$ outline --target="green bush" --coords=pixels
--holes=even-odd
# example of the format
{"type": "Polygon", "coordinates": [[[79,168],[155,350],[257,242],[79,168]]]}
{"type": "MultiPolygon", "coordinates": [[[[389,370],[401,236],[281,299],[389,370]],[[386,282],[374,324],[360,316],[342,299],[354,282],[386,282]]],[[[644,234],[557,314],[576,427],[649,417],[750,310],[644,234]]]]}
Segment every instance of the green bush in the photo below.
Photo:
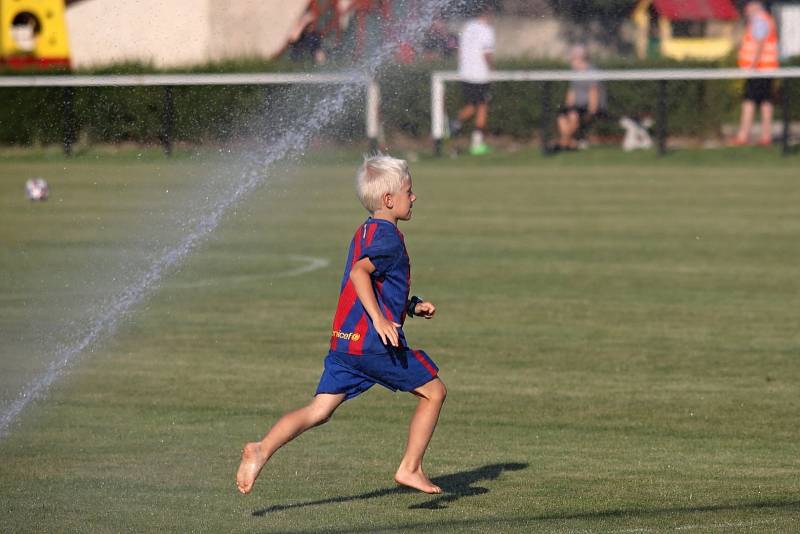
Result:
{"type": "MultiPolygon", "coordinates": [[[[188,143],[225,142],[244,137],[270,137],[278,134],[284,126],[300,120],[314,98],[330,88],[308,86],[302,90],[285,86],[193,86],[173,88],[174,115],[173,140],[188,143]]],[[[163,128],[164,88],[155,87],[114,88],[76,88],[72,93],[72,108],[79,137],[93,143],[113,143],[117,142],[158,143],[163,128]]],[[[58,143],[63,139],[66,90],[61,88],[3,88],[0,93],[4,106],[0,107],[0,143],[21,145],[58,143]]],[[[718,132],[723,122],[737,120],[742,80],[729,81],[670,81],[668,87],[668,127],[670,133],[691,136],[718,132]]],[[[456,66],[451,63],[422,63],[410,66],[394,65],[384,68],[378,76],[382,94],[381,114],[387,134],[399,132],[419,138],[428,137],[430,129],[430,75],[433,70],[452,70],[456,66]]],[[[538,131],[542,117],[544,84],[513,82],[494,84],[489,124],[492,133],[528,138],[538,131]]],[[[656,114],[658,82],[609,82],[607,86],[611,116],[656,114]]],[[[306,67],[281,61],[271,62],[246,59],[168,72],[281,72],[301,70],[306,67]]],[[[358,95],[353,106],[324,131],[327,137],[339,140],[360,139],[364,134],[363,94],[358,95]]],[[[599,64],[599,68],[660,68],[719,67],[720,63],[697,63],[690,65],[667,61],[630,62],[617,60],[599,64]]],[[[566,69],[566,64],[538,61],[509,61],[498,64],[498,70],[566,69]]],[[[134,74],[158,72],[147,65],[126,64],[78,74],[134,74]]],[[[567,83],[551,83],[549,106],[552,114],[563,99],[567,83]]],[[[461,105],[461,95],[455,84],[448,84],[446,108],[453,115],[461,105]]],[[[791,83],[791,99],[800,103],[800,81],[791,83]]],[[[616,128],[612,120],[600,127],[610,132],[616,128]]]]}

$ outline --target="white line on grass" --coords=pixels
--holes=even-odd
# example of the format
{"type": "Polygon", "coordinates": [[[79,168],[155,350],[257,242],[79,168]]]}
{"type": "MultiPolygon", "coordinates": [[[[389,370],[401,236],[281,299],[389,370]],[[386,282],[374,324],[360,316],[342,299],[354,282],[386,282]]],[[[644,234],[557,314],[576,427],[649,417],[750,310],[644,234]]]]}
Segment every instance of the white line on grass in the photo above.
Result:
{"type": "Polygon", "coordinates": [[[300,276],[328,266],[331,262],[326,258],[297,255],[286,255],[285,257],[294,262],[302,263],[297,267],[274,273],[267,272],[258,274],[249,274],[226,276],[222,275],[214,277],[205,277],[199,280],[193,281],[170,283],[165,285],[165,289],[190,289],[204,287],[219,286],[225,284],[234,284],[253,281],[259,279],[284,278],[300,276]]]}
{"type": "MultiPolygon", "coordinates": [[[[287,270],[272,273],[268,272],[257,274],[249,274],[226,276],[222,275],[214,277],[204,277],[200,280],[183,282],[168,282],[164,284],[164,289],[190,289],[217,286],[225,284],[236,284],[261,279],[295,277],[328,267],[331,261],[326,258],[291,254],[283,256],[293,262],[302,264],[287,270]]],[[[47,297],[51,298],[55,295],[61,296],[66,295],[86,295],[91,291],[56,290],[48,290],[47,297]]],[[[17,300],[24,298],[19,294],[0,295],[0,301],[7,300],[17,300]]]]}
{"type": "Polygon", "coordinates": [[[330,263],[329,259],[308,256],[289,255],[288,258],[293,261],[304,262],[307,264],[299,267],[276,274],[275,277],[292,277],[301,275],[319,269],[327,267],[330,263]]]}

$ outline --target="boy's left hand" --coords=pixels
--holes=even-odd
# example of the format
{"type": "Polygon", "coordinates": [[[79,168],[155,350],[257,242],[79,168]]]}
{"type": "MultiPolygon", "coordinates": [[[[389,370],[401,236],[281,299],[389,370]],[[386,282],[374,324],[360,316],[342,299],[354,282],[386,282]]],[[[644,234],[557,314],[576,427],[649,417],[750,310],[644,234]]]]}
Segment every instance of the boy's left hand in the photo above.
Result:
{"type": "Polygon", "coordinates": [[[424,301],[417,304],[414,309],[414,315],[428,319],[432,319],[436,311],[436,307],[432,302],[424,301]]]}

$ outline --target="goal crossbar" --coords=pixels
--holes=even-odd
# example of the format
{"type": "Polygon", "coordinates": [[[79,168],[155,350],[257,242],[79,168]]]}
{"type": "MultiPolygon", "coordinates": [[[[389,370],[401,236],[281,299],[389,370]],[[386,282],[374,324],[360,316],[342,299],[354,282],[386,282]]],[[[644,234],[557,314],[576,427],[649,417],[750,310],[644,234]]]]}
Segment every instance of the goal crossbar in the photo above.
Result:
{"type": "Polygon", "coordinates": [[[120,75],[36,75],[0,76],[0,87],[87,87],[110,86],[175,86],[220,85],[257,85],[280,84],[371,84],[373,79],[360,72],[343,72],[341,73],[251,73],[209,74],[142,74],[120,75]]]}

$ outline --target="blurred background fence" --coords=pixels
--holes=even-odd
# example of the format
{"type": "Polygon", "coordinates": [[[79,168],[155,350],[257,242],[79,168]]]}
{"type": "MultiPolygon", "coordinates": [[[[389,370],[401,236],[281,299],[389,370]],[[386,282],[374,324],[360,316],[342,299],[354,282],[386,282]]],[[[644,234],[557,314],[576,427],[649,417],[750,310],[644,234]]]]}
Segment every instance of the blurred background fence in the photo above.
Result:
{"type": "MultiPolygon", "coordinates": [[[[434,20],[425,21],[419,43],[397,38],[397,25],[422,16],[421,0],[346,1],[342,0],[238,0],[199,7],[189,0],[126,2],[119,0],[0,0],[0,76],[70,72],[82,75],[321,72],[351,67],[367,52],[388,41],[396,48],[393,59],[376,76],[382,95],[380,111],[384,135],[407,137],[427,144],[431,127],[431,73],[455,69],[459,30],[480,4],[491,6],[496,34],[495,69],[505,71],[569,69],[566,59],[572,44],[584,44],[597,69],[731,68],[744,28],[744,0],[475,0],[442,1],[434,20]]],[[[287,122],[300,117],[304,109],[289,102],[290,85],[176,86],[168,96],[161,87],[0,88],[0,145],[59,145],[66,137],[82,144],[131,142],[151,145],[165,141],[165,116],[170,117],[169,137],[172,142],[192,144],[221,143],[270,135],[270,118],[280,117],[287,122]]],[[[744,80],[675,80],[666,86],[670,135],[701,139],[723,138],[724,126],[737,122],[744,80]]],[[[567,81],[544,87],[540,82],[498,83],[494,85],[488,134],[531,141],[541,135],[545,111],[562,103],[567,81]]],[[[642,116],[658,114],[659,82],[608,81],[608,110],[615,116],[642,116]]],[[[800,66],[800,0],[769,3],[781,36],[781,65],[800,66]]],[[[363,106],[351,106],[321,136],[332,141],[349,142],[371,138],[363,106]]],[[[612,120],[595,125],[592,132],[601,138],[622,134],[612,120]]],[[[462,104],[460,91],[447,91],[446,108],[451,112],[462,104]]],[[[796,83],[779,96],[800,103],[800,87],[796,83]]],[[[326,87],[304,89],[312,100],[326,87]]]]}
{"type": "MultiPolygon", "coordinates": [[[[84,143],[107,143],[130,142],[149,144],[161,143],[164,130],[164,90],[159,87],[76,87],[68,100],[63,87],[0,87],[0,143],[14,145],[41,145],[62,143],[64,136],[64,107],[71,105],[76,141],[84,143]]],[[[290,84],[254,85],[208,85],[176,87],[171,95],[174,117],[171,139],[179,143],[222,143],[262,134],[271,114],[291,119],[293,113],[299,116],[303,110],[283,105],[290,84]]],[[[732,80],[677,80],[669,82],[667,90],[669,130],[671,135],[692,136],[719,136],[723,123],[737,121],[743,80],[732,80]]],[[[382,94],[380,112],[386,135],[402,135],[427,141],[431,130],[430,83],[432,73],[443,68],[452,68],[452,63],[439,62],[394,66],[379,73],[376,81],[382,94]]],[[[490,133],[522,139],[537,137],[542,118],[543,85],[536,82],[495,83],[489,127],[490,133]]],[[[655,115],[658,109],[658,81],[627,82],[610,80],[607,84],[609,110],[615,115],[655,115]]],[[[325,136],[333,141],[350,142],[367,138],[364,106],[354,106],[339,118],[335,127],[326,130],[325,136]]],[[[554,69],[565,65],[550,61],[501,62],[497,69],[510,70],[554,69]]],[[[687,64],[660,60],[635,63],[636,68],[687,68],[687,64]]],[[[554,82],[548,96],[554,109],[562,100],[568,82],[554,82]]],[[[454,111],[461,103],[461,91],[447,91],[446,108],[454,111]]],[[[619,131],[615,123],[607,122],[597,128],[598,135],[613,134],[619,131]]],[[[789,100],[800,104],[800,84],[791,84],[789,100]]],[[[143,68],[114,68],[113,73],[143,73],[143,68]]],[[[619,68],[620,62],[599,63],[598,68],[619,68]]],[[[718,63],[691,63],[692,67],[719,67],[718,63]]],[[[307,90],[324,92],[331,89],[321,86],[307,90]]],[[[227,70],[215,66],[207,70],[227,70]]]]}
{"type": "Polygon", "coordinates": [[[364,132],[374,147],[379,133],[378,117],[380,96],[377,82],[361,73],[344,71],[332,73],[206,74],[162,74],[74,76],[18,76],[0,77],[0,89],[10,93],[8,112],[9,120],[0,122],[14,127],[6,128],[0,141],[12,144],[41,144],[62,142],[67,153],[79,138],[89,143],[132,141],[142,143],[160,142],[168,153],[176,140],[196,143],[229,141],[235,137],[264,137],[281,128],[277,124],[270,128],[269,117],[274,113],[284,122],[299,119],[304,111],[303,102],[338,85],[353,85],[365,87],[366,103],[360,112],[341,117],[338,124],[345,139],[355,132],[364,132]],[[305,85],[301,99],[294,98],[290,89],[305,85]],[[360,116],[367,122],[362,128],[350,122],[360,116]]]}

